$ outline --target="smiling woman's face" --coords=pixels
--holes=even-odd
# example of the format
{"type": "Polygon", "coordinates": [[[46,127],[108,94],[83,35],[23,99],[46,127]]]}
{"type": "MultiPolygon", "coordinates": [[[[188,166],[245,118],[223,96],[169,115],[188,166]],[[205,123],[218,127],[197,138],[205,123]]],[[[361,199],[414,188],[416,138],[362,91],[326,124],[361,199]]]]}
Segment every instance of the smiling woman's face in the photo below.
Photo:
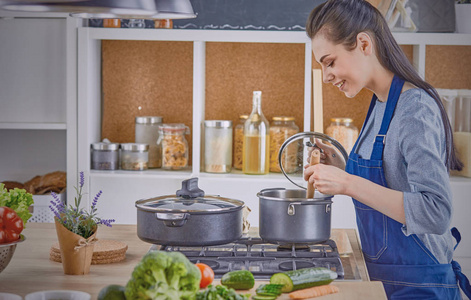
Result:
{"type": "Polygon", "coordinates": [[[353,50],[347,50],[343,44],[334,44],[323,36],[325,35],[319,32],[312,40],[312,49],[316,61],[321,65],[323,73],[323,81],[326,83],[331,83],[338,87],[340,91],[344,92],[347,97],[351,98],[357,95],[363,88],[367,86],[368,78],[370,73],[365,54],[362,50],[361,42],[357,41],[357,44],[353,50]]]}

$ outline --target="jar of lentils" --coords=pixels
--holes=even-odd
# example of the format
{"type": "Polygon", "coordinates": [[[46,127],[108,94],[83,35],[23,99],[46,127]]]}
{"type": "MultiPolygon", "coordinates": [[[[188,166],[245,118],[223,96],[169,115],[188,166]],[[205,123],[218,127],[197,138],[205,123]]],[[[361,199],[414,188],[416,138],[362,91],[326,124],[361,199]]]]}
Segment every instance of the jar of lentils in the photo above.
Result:
{"type": "Polygon", "coordinates": [[[168,124],[162,124],[159,128],[159,139],[157,144],[161,148],[162,154],[162,169],[175,170],[180,170],[188,167],[188,160],[189,152],[188,143],[184,135],[191,133],[189,127],[181,123],[170,123],[168,124]]]}
{"type": "Polygon", "coordinates": [[[139,171],[148,169],[148,155],[149,145],[140,143],[122,143],[121,146],[121,169],[126,170],[139,171]]]}
{"type": "MultiPolygon", "coordinates": [[[[281,172],[278,158],[280,149],[286,139],[299,132],[299,128],[295,123],[295,118],[287,116],[274,116],[270,125],[270,172],[281,172]]],[[[298,161],[297,157],[298,151],[296,144],[292,144],[285,148],[280,162],[283,164],[283,168],[286,173],[292,173],[296,171],[298,167],[298,161]]]]}
{"type": "Polygon", "coordinates": [[[349,118],[332,118],[331,123],[326,129],[326,134],[331,137],[338,141],[345,149],[349,154],[352,149],[358,137],[358,130],[353,124],[353,119],[349,118]]]}

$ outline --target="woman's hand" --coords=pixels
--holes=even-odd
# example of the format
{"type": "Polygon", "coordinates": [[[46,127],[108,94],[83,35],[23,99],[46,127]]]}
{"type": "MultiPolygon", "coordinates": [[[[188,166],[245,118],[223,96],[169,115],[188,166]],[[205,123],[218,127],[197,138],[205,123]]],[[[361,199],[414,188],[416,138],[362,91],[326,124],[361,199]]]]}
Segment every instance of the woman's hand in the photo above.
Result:
{"type": "Polygon", "coordinates": [[[325,194],[333,195],[342,194],[347,194],[348,185],[349,179],[349,174],[343,170],[334,166],[322,164],[312,165],[314,166],[307,165],[305,166],[304,175],[304,179],[310,184],[315,185],[315,187],[320,193],[325,194]]]}
{"type": "MultiPolygon", "coordinates": [[[[315,145],[319,148],[321,149],[320,162],[320,163],[334,166],[343,170],[345,169],[346,163],[343,156],[336,147],[333,146],[329,144],[324,143],[323,141],[319,139],[315,139],[315,145]]],[[[310,153],[308,156],[308,163],[310,158],[310,157],[310,153]]]]}

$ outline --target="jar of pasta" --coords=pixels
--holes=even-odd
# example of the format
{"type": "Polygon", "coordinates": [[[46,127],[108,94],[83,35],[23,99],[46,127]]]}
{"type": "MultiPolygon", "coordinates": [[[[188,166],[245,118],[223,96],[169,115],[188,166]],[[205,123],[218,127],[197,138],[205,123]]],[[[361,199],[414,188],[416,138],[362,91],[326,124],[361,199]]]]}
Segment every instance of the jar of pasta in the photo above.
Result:
{"type": "Polygon", "coordinates": [[[228,173],[231,171],[232,159],[232,121],[226,120],[208,120],[204,122],[204,171],[211,173],[228,173]]]}
{"type": "MultiPolygon", "coordinates": [[[[281,172],[278,158],[280,149],[286,139],[299,132],[299,128],[295,123],[295,117],[279,116],[274,116],[270,125],[270,172],[281,172]]],[[[289,146],[283,151],[283,156],[280,160],[286,173],[291,173],[296,171],[298,167],[298,163],[297,158],[298,150],[294,144],[289,146]]]]}
{"type": "Polygon", "coordinates": [[[241,170],[242,168],[243,146],[243,142],[244,132],[243,134],[245,120],[246,121],[248,119],[248,115],[240,115],[238,124],[234,127],[233,152],[233,165],[234,169],[241,170]]]}
{"type": "Polygon", "coordinates": [[[159,139],[157,143],[161,148],[162,152],[162,169],[175,170],[185,169],[188,165],[188,158],[189,150],[187,141],[184,134],[189,134],[190,132],[189,128],[186,125],[179,123],[160,124],[159,131],[159,139]]]}
{"type": "Polygon", "coordinates": [[[126,170],[131,170],[135,171],[148,170],[148,155],[149,145],[140,143],[122,143],[121,146],[121,169],[126,170]]]}
{"type": "Polygon", "coordinates": [[[326,129],[326,134],[331,137],[338,141],[345,149],[349,154],[352,149],[358,137],[358,130],[353,124],[353,119],[349,118],[332,118],[331,123],[326,129]]]}

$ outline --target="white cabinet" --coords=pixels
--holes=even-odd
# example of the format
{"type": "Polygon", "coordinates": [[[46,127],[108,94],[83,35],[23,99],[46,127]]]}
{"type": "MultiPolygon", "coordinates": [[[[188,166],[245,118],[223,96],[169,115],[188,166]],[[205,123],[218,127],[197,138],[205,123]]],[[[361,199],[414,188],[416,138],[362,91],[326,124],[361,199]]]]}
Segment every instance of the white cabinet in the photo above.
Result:
{"type": "Polygon", "coordinates": [[[71,171],[68,180],[75,181],[76,165],[76,116],[76,97],[75,93],[76,67],[75,21],[62,14],[37,15],[33,14],[4,12],[0,12],[0,144],[0,180],[11,180],[23,182],[35,176],[58,170],[71,171]]]}

